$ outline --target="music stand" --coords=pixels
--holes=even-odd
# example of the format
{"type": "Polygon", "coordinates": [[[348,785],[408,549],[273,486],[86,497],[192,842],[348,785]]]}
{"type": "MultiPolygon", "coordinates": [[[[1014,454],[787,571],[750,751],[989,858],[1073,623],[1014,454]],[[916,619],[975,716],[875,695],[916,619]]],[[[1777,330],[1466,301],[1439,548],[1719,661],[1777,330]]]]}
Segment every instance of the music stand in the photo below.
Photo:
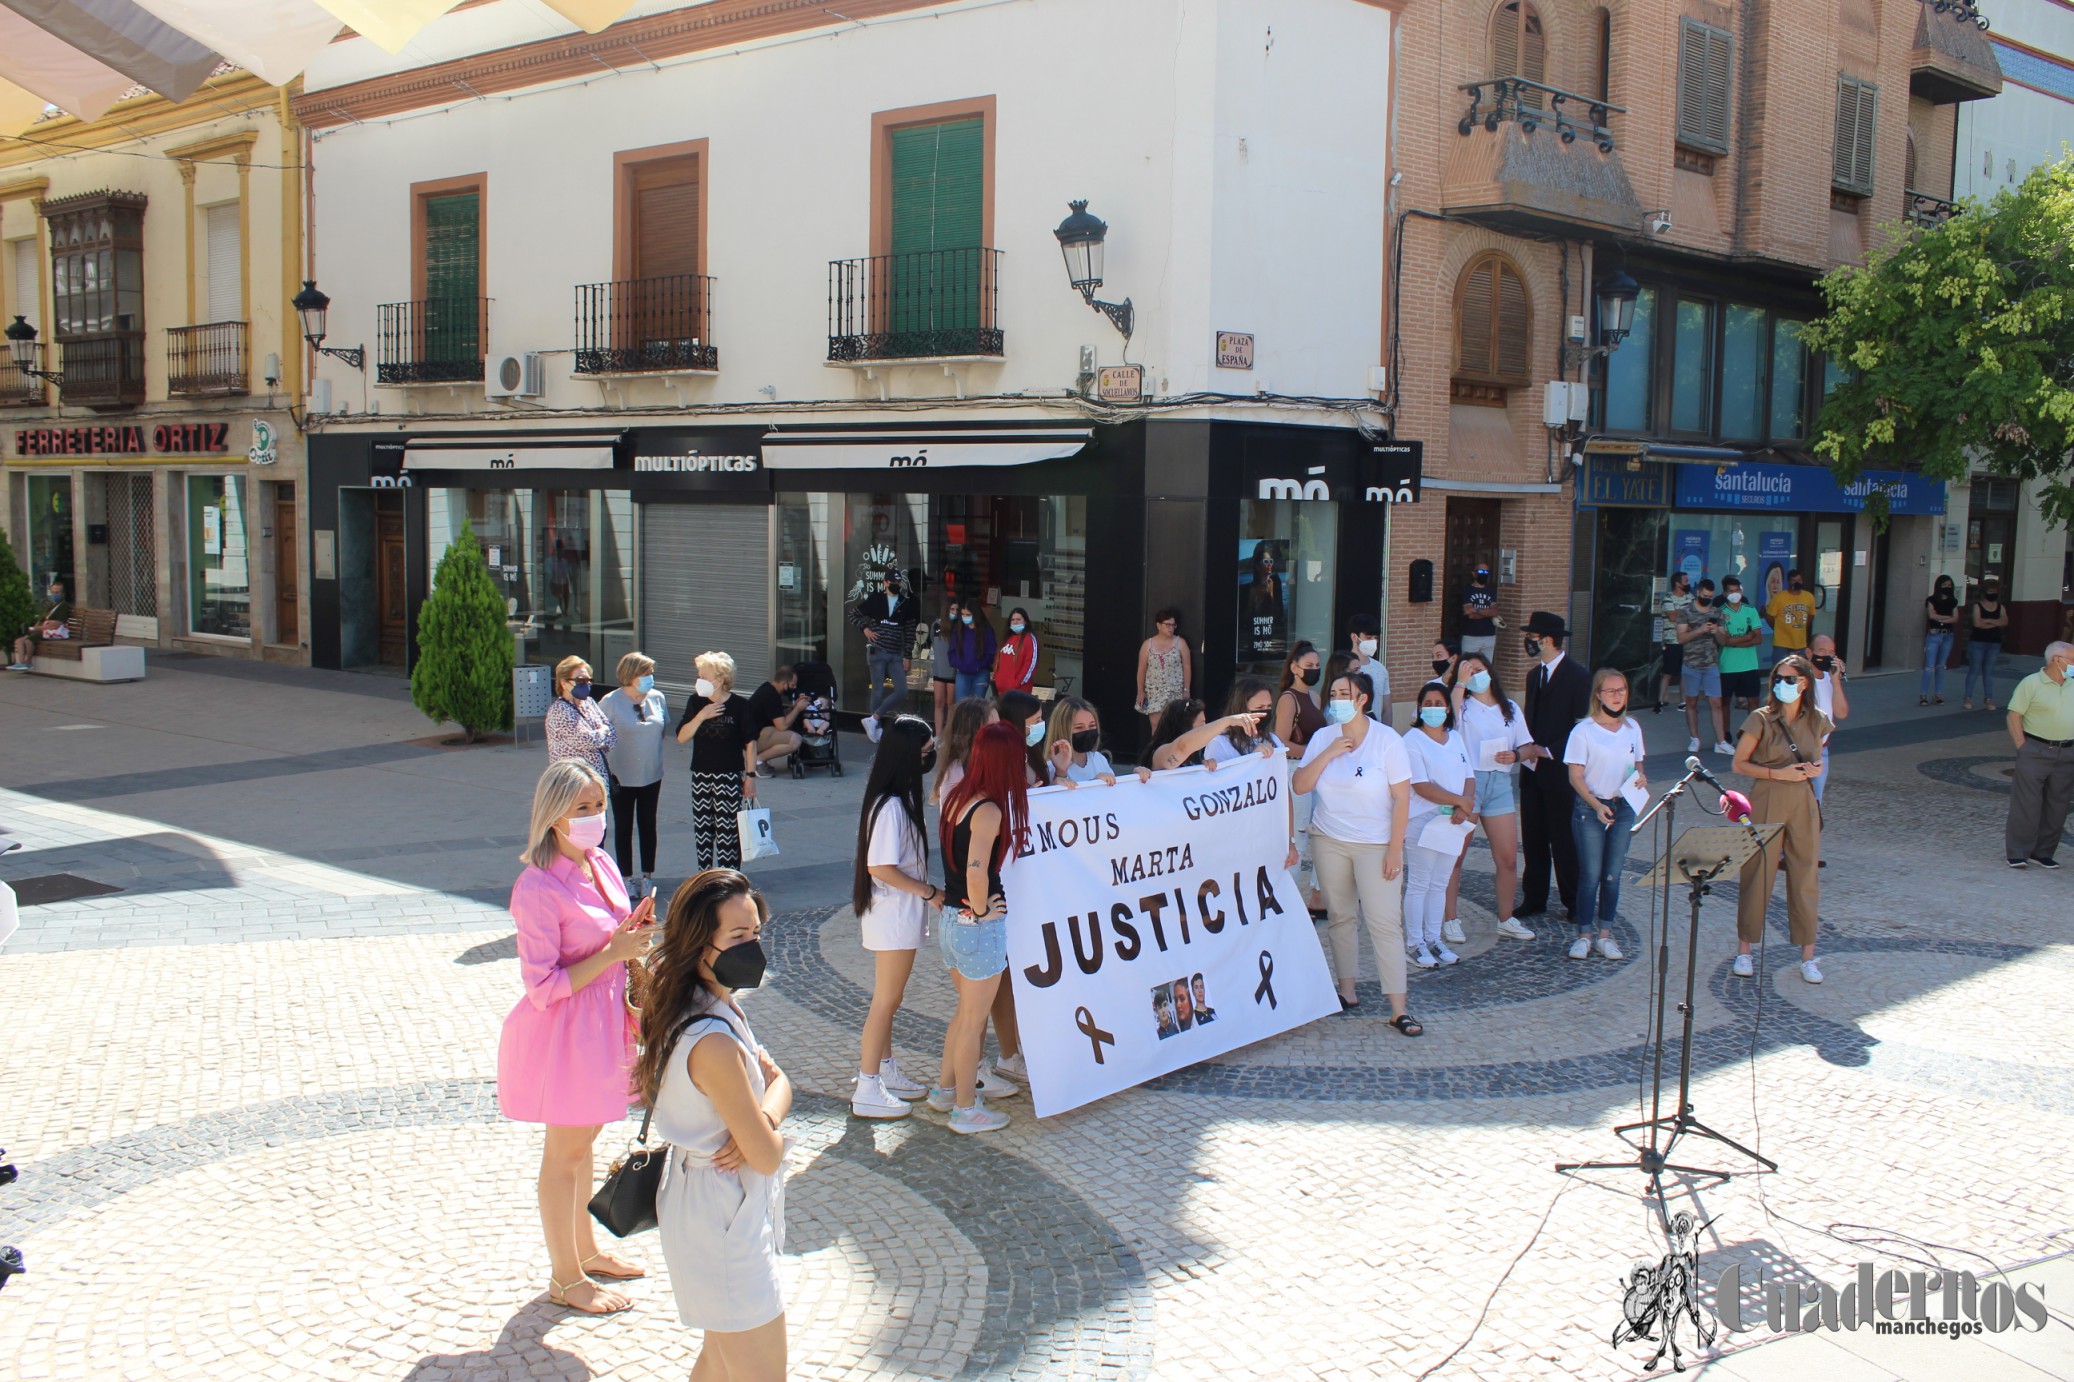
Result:
{"type": "Polygon", "coordinates": [[[1679,1139],[1690,1134],[1716,1141],[1775,1172],[1778,1164],[1697,1120],[1690,1099],[1699,913],[1713,883],[1741,867],[1782,833],[1784,826],[1751,824],[1694,828],[1677,837],[1642,880],[1646,885],[1667,890],[1674,880],[1688,885],[1690,913],[1684,1001],[1678,1006],[1683,1018],[1676,1112],[1666,1115],[1661,1112],[1666,983],[1669,958],[1668,913],[1659,935],[1657,963],[1657,999],[1654,1022],[1651,1117],[1615,1127],[1614,1134],[1627,1142],[1627,1134],[1647,1128],[1647,1145],[1635,1146],[1635,1160],[1559,1163],[1555,1169],[1565,1173],[1580,1169],[1636,1169],[1648,1176],[1660,1207],[1662,1203],[1662,1175],[1666,1170],[1729,1181],[1734,1175],[1728,1171],[1672,1163],[1669,1159],[1679,1139]],[[1667,1134],[1659,1147],[1659,1132],[1667,1134]]]}

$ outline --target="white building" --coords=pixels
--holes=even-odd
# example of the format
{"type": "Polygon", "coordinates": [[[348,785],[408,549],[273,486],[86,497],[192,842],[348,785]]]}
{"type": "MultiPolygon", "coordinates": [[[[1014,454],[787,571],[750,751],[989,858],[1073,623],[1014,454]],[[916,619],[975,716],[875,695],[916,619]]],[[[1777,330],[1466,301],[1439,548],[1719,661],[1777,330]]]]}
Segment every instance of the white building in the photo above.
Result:
{"type": "Polygon", "coordinates": [[[1386,508],[1403,481],[1374,403],[1382,365],[1392,12],[1371,0],[867,0],[847,5],[650,5],[596,36],[515,0],[440,18],[398,58],[358,39],[333,44],[310,70],[296,111],[312,132],[315,276],[331,300],[328,345],[368,347],[364,372],[329,357],[316,367],[314,653],[319,666],[405,660],[429,569],[465,521],[485,544],[536,662],[579,651],[604,673],[637,640],[683,685],[692,652],[730,647],[751,686],[771,661],[831,661],[850,700],[864,693],[861,647],[844,634],[842,603],[868,550],[889,545],[926,596],[976,596],[995,620],[1024,605],[1041,635],[1040,686],[1093,690],[1112,719],[1129,719],[1134,660],[1153,608],[1176,604],[1203,666],[1277,668],[1288,640],[1335,641],[1348,614],[1380,608],[1386,508]],[[1054,230],[1078,200],[1109,226],[1097,298],[1133,306],[1129,342],[1070,286],[1054,230]],[[1143,364],[1143,399],[1095,402],[1100,366],[1143,364]]]}

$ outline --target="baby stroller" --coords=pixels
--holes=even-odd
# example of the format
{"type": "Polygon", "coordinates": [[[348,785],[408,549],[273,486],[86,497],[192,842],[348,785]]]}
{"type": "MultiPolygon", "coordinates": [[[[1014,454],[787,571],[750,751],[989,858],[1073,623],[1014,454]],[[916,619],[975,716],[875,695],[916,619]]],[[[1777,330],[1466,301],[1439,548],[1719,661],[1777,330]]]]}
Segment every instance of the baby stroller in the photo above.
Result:
{"type": "Polygon", "coordinates": [[[796,697],[809,702],[797,726],[803,742],[800,750],[791,755],[790,770],[794,779],[805,779],[812,768],[826,767],[835,778],[843,775],[843,766],[840,760],[836,721],[837,691],[834,673],[827,663],[810,661],[795,664],[796,697]]]}

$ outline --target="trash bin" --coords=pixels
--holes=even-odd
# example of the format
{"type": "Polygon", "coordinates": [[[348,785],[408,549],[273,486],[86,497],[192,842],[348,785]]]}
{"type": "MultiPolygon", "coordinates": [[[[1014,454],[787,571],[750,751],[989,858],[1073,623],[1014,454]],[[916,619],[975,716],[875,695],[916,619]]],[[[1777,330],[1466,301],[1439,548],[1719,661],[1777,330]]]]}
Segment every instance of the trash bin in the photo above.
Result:
{"type": "Polygon", "coordinates": [[[552,700],[552,669],[546,665],[521,664],[513,667],[512,676],[514,703],[514,726],[517,737],[523,741],[527,721],[543,719],[552,700]]]}

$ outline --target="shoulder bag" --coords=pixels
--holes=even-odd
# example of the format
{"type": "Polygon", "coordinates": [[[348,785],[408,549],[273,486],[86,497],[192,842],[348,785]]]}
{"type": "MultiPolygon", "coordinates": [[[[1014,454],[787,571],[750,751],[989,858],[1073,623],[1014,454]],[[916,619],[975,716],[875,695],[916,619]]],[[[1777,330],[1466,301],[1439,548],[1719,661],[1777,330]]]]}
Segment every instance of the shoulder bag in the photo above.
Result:
{"type": "MultiPolygon", "coordinates": [[[[588,1204],[590,1215],[619,1239],[657,1227],[657,1196],[670,1147],[667,1142],[652,1146],[647,1143],[654,1110],[651,1100],[637,1137],[626,1153],[615,1162],[588,1204]]],[[[697,1021],[720,1020],[732,1034],[733,1026],[709,1012],[689,1018],[670,1039],[672,1047],[697,1021]]]]}

